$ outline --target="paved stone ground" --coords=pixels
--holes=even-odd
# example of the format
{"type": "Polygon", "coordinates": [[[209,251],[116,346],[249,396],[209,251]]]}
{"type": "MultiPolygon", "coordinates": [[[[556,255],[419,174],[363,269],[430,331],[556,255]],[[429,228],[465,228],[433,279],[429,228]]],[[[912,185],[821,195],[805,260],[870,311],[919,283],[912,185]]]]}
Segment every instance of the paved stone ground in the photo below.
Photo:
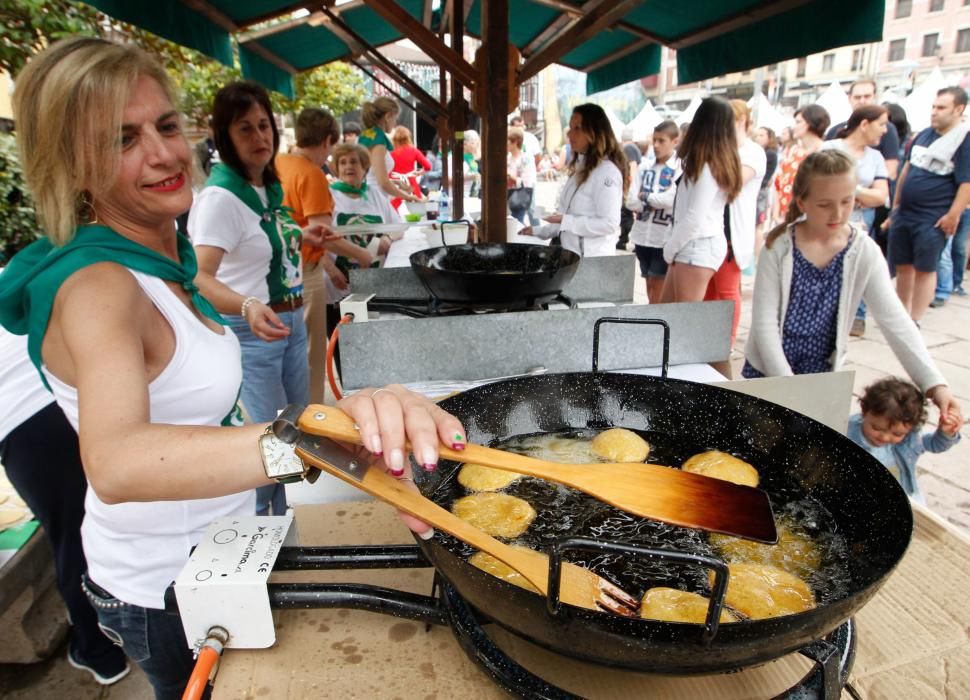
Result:
{"type": "MultiPolygon", "coordinates": [[[[150,700],[153,695],[145,677],[136,667],[127,678],[109,688],[101,688],[87,674],[71,668],[65,660],[66,648],[62,648],[52,660],[28,666],[0,665],[0,697],[16,700],[33,700],[51,698],[130,700],[150,700]]],[[[922,333],[931,353],[962,405],[965,414],[970,414],[970,297],[953,297],[943,308],[930,310],[922,325],[922,333]]],[[[918,478],[930,508],[950,522],[970,534],[970,440],[965,438],[970,434],[965,425],[963,430],[964,440],[951,450],[938,455],[928,454],[920,458],[918,478]]],[[[889,375],[906,376],[875,323],[870,322],[865,338],[850,339],[847,369],[856,371],[854,391],[856,398],[863,388],[876,379],[889,375]]],[[[746,276],[742,279],[743,309],[737,344],[731,360],[737,377],[743,362],[743,348],[750,322],[750,304],[754,278],[746,276]]],[[[537,203],[548,208],[554,207],[557,183],[540,182],[537,194],[537,203]]],[[[641,302],[645,299],[642,282],[638,280],[636,296],[641,302]]],[[[936,417],[931,409],[929,428],[935,425],[936,417]]],[[[855,398],[853,411],[859,409],[855,398]]]]}

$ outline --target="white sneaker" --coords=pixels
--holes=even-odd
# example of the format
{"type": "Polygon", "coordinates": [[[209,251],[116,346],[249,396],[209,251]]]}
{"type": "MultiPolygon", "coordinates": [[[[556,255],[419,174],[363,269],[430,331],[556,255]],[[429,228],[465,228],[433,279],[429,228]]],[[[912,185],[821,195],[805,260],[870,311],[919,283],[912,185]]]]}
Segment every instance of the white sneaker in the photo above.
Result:
{"type": "Polygon", "coordinates": [[[69,648],[67,656],[68,663],[73,667],[77,669],[89,672],[99,684],[106,686],[111,685],[121,680],[130,673],[131,668],[127,661],[122,657],[123,668],[119,666],[115,668],[106,668],[98,670],[74,658],[71,650],[69,648]]]}

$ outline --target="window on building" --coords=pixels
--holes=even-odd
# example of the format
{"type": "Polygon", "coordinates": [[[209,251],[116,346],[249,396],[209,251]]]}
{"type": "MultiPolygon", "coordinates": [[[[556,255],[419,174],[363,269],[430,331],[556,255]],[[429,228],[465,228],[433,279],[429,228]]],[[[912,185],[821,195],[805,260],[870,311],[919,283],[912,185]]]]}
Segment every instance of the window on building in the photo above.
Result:
{"type": "Polygon", "coordinates": [[[897,19],[909,17],[912,12],[912,0],[897,0],[896,6],[895,17],[897,19]]]}
{"type": "Polygon", "coordinates": [[[858,48],[853,50],[852,57],[851,71],[857,72],[862,70],[865,59],[865,48],[858,48]]]}
{"type": "Polygon", "coordinates": [[[905,38],[891,41],[889,44],[889,55],[888,59],[890,62],[895,61],[899,61],[903,59],[905,55],[906,46],[906,42],[905,38]]]}
{"type": "Polygon", "coordinates": [[[929,12],[938,12],[944,9],[945,0],[930,0],[929,7],[929,12]]]}
{"type": "Polygon", "coordinates": [[[796,77],[805,77],[807,68],[807,58],[803,57],[798,59],[796,73],[796,77]]]}
{"type": "Polygon", "coordinates": [[[823,55],[822,72],[831,72],[834,70],[834,66],[835,54],[833,53],[823,55]]]}
{"type": "Polygon", "coordinates": [[[961,53],[970,51],[970,29],[962,29],[957,32],[956,52],[961,53]]]}
{"type": "Polygon", "coordinates": [[[939,44],[939,33],[924,34],[921,53],[921,57],[931,57],[936,55],[939,44]]]}

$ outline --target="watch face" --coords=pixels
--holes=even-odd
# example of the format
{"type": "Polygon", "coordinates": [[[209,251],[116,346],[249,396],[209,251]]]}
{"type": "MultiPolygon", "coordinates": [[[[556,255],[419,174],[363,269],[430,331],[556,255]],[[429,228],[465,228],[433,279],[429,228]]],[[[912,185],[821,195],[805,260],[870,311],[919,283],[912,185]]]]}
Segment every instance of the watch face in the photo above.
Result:
{"type": "Polygon", "coordinates": [[[276,479],[303,475],[305,470],[303,462],[295,453],[295,447],[280,440],[271,434],[262,434],[259,440],[260,450],[266,473],[269,478],[276,479]]]}

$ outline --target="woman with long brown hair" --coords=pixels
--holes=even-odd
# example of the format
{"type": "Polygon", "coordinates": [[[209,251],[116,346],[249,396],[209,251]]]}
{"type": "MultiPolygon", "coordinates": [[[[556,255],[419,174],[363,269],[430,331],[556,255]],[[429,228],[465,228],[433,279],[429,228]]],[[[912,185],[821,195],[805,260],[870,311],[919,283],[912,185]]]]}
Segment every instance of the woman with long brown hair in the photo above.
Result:
{"type": "Polygon", "coordinates": [[[727,255],[728,246],[724,231],[724,208],[739,195],[743,184],[741,164],[738,151],[734,112],[729,102],[713,96],[704,100],[697,111],[686,136],[681,141],[678,152],[683,164],[683,176],[679,185],[674,210],[674,221],[671,235],[664,247],[664,256],[668,269],[661,302],[703,301],[710,280],[727,255]]]}
{"type": "Polygon", "coordinates": [[[560,192],[557,213],[545,218],[550,223],[535,227],[524,227],[519,234],[548,238],[559,236],[563,246],[583,256],[601,256],[614,254],[620,231],[620,212],[629,177],[626,157],[617,141],[605,112],[597,104],[588,103],[575,106],[570,119],[568,137],[572,155],[568,165],[568,179],[560,192]]]}

